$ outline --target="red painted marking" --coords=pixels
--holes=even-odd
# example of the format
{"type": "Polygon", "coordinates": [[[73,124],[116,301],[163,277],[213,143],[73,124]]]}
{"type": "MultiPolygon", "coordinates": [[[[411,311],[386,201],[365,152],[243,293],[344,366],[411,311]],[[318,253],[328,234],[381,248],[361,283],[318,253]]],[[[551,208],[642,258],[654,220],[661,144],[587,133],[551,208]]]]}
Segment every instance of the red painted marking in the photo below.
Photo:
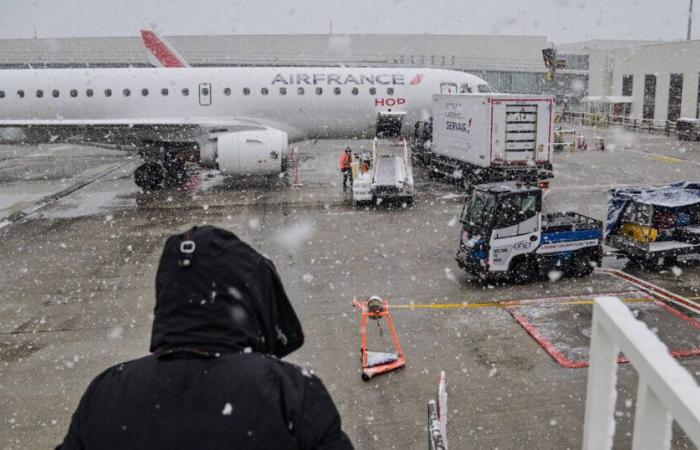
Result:
{"type": "Polygon", "coordinates": [[[503,308],[510,313],[514,318],[556,362],[561,366],[567,368],[580,368],[588,366],[588,362],[582,361],[573,361],[569,359],[561,352],[557,349],[555,345],[540,333],[537,327],[526,319],[525,316],[514,311],[514,308],[508,307],[503,308]]]}
{"type": "Polygon", "coordinates": [[[161,41],[155,33],[149,30],[141,30],[142,39],[146,47],[161,63],[165,67],[178,68],[187,67],[187,64],[178,57],[165,43],[161,41]]]}
{"type": "MultiPolygon", "coordinates": [[[[565,368],[580,368],[589,367],[590,361],[575,361],[570,359],[562,352],[548,339],[541,333],[537,327],[526,318],[524,314],[516,312],[517,305],[517,301],[508,303],[514,305],[503,307],[548,354],[561,366],[565,368]]],[[[700,323],[667,305],[661,302],[654,302],[665,310],[671,313],[675,316],[689,323],[694,327],[700,329],[700,323]]],[[[670,351],[670,355],[674,358],[700,355],[700,348],[692,348],[690,349],[682,349],[670,351]]],[[[621,354],[617,359],[619,364],[629,363],[629,359],[621,354]]]]}
{"type": "Polygon", "coordinates": [[[654,303],[660,306],[667,311],[677,317],[685,321],[695,328],[700,329],[700,322],[675,309],[669,305],[659,301],[657,301],[654,303]]]}
{"type": "Polygon", "coordinates": [[[700,314],[700,305],[694,303],[684,298],[665,289],[655,285],[649,282],[638,278],[619,270],[609,269],[597,269],[596,271],[600,273],[604,273],[617,278],[622,279],[653,295],[657,295],[664,300],[681,306],[695,313],[700,314]]]}
{"type": "Polygon", "coordinates": [[[408,83],[411,85],[416,85],[420,84],[424,77],[424,75],[422,74],[416,74],[412,80],[408,83]]]}

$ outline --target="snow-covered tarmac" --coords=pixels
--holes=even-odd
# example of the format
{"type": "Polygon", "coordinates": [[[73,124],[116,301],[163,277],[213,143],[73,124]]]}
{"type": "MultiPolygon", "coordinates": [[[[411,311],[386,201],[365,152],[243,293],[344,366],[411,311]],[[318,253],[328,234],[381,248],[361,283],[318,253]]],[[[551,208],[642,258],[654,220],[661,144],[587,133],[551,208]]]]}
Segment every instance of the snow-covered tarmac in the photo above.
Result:
{"type": "MultiPolygon", "coordinates": [[[[156,265],[165,236],[196,224],[212,223],[231,230],[274,259],[306,331],[306,345],[288,359],[313,369],[324,381],[339,407],[345,428],[358,449],[422,449],[427,447],[426,401],[435,397],[439,371],[446,371],[449,398],[448,435],[451,448],[548,449],[579,448],[581,443],[587,370],[562,368],[497,301],[551,298],[588,299],[594,294],[630,290],[623,281],[597,274],[583,279],[542,280],[525,286],[490,286],[470,281],[453,262],[459,236],[458,218],[463,201],[456,187],[432,181],[422,169],[416,168],[416,197],[414,207],[382,206],[376,209],[356,209],[342,190],[336,159],[344,147],[370,146],[370,141],[336,140],[300,143],[302,188],[292,190],[284,180],[233,183],[202,171],[200,188],[189,191],[164,190],[151,194],[138,193],[130,177],[131,166],[124,167],[0,230],[0,445],[4,448],[50,448],[62,439],[75,406],[90,380],[107,366],[145,354],[148,350],[156,265]],[[351,299],[379,295],[400,306],[392,312],[407,360],[406,368],[364,383],[360,378],[359,314],[352,309],[351,299]]],[[[659,136],[585,129],[588,136],[605,133],[609,150],[555,154],[555,176],[544,202],[546,211],[574,210],[604,220],[608,187],[618,184],[660,183],[700,179],[700,145],[659,136]]],[[[112,150],[57,144],[38,147],[0,146],[0,220],[83,178],[125,161],[126,155],[112,150]]],[[[616,447],[629,447],[637,380],[632,366],[620,365],[616,447]]],[[[647,273],[634,268],[635,274],[686,297],[700,296],[700,267],[683,267],[681,272],[647,273]]],[[[556,315],[547,315],[548,337],[568,332],[580,334],[581,306],[577,305],[568,316],[565,305],[556,307],[556,315]]],[[[700,356],[678,360],[700,380],[700,356]]],[[[693,448],[675,428],[673,448],[693,448]]],[[[700,346],[700,333],[682,336],[684,344],[700,346]]],[[[620,268],[625,262],[607,258],[606,266],[620,268]]],[[[544,314],[530,308],[530,318],[544,314]]]]}

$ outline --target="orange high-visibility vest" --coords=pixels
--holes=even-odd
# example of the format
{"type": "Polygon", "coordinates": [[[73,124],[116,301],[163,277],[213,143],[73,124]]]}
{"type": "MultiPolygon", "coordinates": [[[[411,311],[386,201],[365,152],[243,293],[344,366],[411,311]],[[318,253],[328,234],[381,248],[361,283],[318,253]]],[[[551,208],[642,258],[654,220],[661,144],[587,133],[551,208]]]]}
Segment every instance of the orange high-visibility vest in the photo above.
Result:
{"type": "Polygon", "coordinates": [[[347,152],[343,152],[340,157],[340,161],[339,165],[341,170],[346,170],[351,168],[352,157],[351,155],[346,153],[347,152]]]}

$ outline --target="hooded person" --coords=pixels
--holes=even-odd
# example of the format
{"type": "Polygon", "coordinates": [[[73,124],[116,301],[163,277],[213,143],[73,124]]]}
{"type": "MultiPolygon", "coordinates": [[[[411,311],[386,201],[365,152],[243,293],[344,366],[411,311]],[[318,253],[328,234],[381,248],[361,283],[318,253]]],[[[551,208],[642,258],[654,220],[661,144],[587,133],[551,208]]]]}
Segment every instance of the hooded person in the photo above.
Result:
{"type": "Polygon", "coordinates": [[[230,232],[210,226],[193,228],[185,233],[169,237],[165,245],[156,276],[156,304],[149,355],[111,367],[93,380],[81,399],[63,443],[56,449],[184,449],[351,449],[352,445],[342,430],[338,411],[321,381],[308,371],[279,359],[300,348],[304,340],[302,329],[272,262],[230,232]]]}

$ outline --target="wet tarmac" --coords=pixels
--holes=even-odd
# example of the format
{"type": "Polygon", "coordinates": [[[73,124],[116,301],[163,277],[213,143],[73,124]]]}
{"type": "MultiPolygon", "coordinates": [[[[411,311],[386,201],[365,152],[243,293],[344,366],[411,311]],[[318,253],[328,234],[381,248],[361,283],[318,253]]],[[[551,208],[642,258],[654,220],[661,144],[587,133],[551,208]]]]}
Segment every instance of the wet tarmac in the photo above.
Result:
{"type": "MultiPolygon", "coordinates": [[[[448,438],[452,448],[547,449],[581,448],[587,370],[562,367],[498,301],[566,297],[569,301],[586,300],[595,295],[632,290],[624,281],[599,273],[583,279],[542,280],[523,286],[482,284],[468,278],[454,263],[462,198],[457,187],[430,180],[423,169],[416,168],[416,196],[414,206],[382,205],[376,208],[353,208],[349,194],[343,193],[336,159],[343,147],[370,147],[371,141],[334,140],[298,143],[301,159],[299,174],[303,187],[291,188],[287,179],[228,180],[206,169],[194,176],[191,191],[165,190],[145,195],[134,188],[128,156],[113,150],[63,144],[37,147],[0,146],[0,220],[73,183],[125,163],[123,167],[5,227],[0,230],[0,441],[3,448],[49,448],[61,441],[80,396],[93,376],[111,365],[147,353],[152,313],[155,271],[162,244],[169,234],[197,224],[211,223],[232,230],[274,260],[306,330],[306,345],[288,360],[314,369],[331,391],[352,441],[361,449],[422,449],[427,447],[427,401],[435,397],[439,371],[446,371],[449,399],[448,438]],[[350,301],[375,294],[388,298],[407,361],[406,368],[363,383],[360,377],[360,320],[350,301]]],[[[604,220],[608,189],[616,184],[662,183],[699,178],[700,145],[658,136],[586,129],[586,136],[606,134],[607,151],[565,152],[555,154],[555,177],[544,201],[546,211],[574,210],[604,220]]],[[[587,316],[584,306],[559,304],[549,310],[528,311],[529,317],[541,317],[553,343],[575,347],[577,359],[585,344],[585,326],[565,326],[587,316]]],[[[630,446],[637,379],[633,368],[625,363],[619,367],[616,448],[630,446]]],[[[625,270],[686,297],[700,297],[700,266],[651,273],[631,266],[625,270]]],[[[672,317],[648,314],[665,336],[677,333],[672,317]]],[[[698,330],[689,325],[679,338],[684,347],[698,344],[698,330]]],[[[699,380],[700,356],[678,359],[699,380]]],[[[693,448],[674,427],[674,448],[693,448]]],[[[626,261],[606,257],[603,265],[621,269],[626,261]]]]}

